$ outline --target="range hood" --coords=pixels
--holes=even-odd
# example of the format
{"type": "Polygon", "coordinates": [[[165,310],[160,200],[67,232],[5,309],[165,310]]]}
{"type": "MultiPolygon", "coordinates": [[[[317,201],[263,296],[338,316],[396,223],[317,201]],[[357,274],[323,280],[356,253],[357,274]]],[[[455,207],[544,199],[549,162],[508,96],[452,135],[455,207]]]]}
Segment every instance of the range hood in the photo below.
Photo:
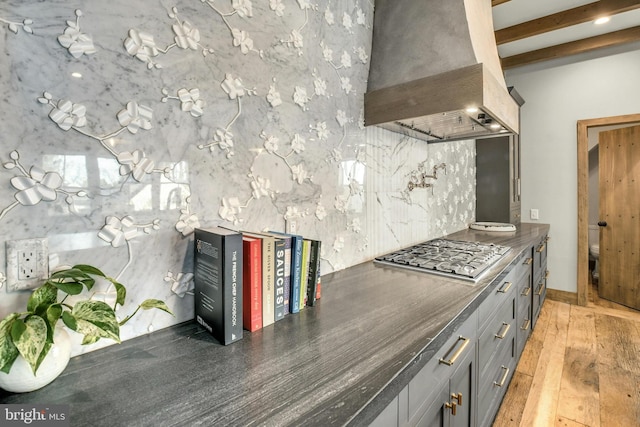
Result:
{"type": "Polygon", "coordinates": [[[365,96],[365,126],[375,125],[416,138],[432,142],[479,138],[519,132],[519,107],[506,88],[495,41],[490,0],[376,0],[371,58],[367,92],[365,96]]]}

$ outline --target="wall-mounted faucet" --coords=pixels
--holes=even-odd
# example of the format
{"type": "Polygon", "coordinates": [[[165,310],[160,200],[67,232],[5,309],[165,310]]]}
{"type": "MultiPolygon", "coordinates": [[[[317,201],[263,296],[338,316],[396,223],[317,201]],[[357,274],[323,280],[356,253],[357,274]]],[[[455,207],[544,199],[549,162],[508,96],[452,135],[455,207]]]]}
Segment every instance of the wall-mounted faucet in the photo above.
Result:
{"type": "Polygon", "coordinates": [[[446,175],[446,164],[442,163],[438,164],[433,167],[433,171],[431,175],[428,175],[425,171],[424,165],[425,161],[419,164],[417,172],[416,171],[412,172],[410,180],[407,186],[409,192],[416,188],[431,188],[432,193],[433,195],[433,188],[434,184],[425,180],[431,179],[438,180],[437,173],[438,169],[443,169],[446,175]]]}

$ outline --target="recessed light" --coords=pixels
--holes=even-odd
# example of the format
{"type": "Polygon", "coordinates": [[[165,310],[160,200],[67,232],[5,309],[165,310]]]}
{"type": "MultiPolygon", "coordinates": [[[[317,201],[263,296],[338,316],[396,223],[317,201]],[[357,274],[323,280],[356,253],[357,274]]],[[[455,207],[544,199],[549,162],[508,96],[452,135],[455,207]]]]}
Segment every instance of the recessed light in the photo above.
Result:
{"type": "Polygon", "coordinates": [[[606,23],[610,21],[610,17],[599,17],[601,18],[597,18],[594,22],[594,24],[599,25],[605,24],[606,23]]]}
{"type": "Polygon", "coordinates": [[[468,113],[471,114],[478,112],[478,108],[476,107],[470,107],[466,109],[467,114],[468,113]]]}

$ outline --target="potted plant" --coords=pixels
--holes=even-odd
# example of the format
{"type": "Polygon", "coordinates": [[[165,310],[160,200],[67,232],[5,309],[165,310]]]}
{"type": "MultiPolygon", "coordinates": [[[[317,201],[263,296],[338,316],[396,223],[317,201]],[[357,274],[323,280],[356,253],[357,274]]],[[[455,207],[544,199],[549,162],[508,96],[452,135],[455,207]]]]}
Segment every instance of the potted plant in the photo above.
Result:
{"type": "Polygon", "coordinates": [[[81,344],[92,344],[104,337],[120,343],[120,327],[133,317],[141,309],[145,310],[155,308],[173,314],[164,302],[156,299],[146,299],[128,316],[121,321],[117,320],[115,312],[118,305],[124,305],[126,294],[125,286],[104,274],[101,270],[90,265],[76,265],[54,272],[40,287],[36,288],[28,300],[26,311],[10,314],[0,321],[0,386],[8,391],[30,391],[42,387],[55,379],[65,368],[70,356],[70,344],[68,336],[62,325],[84,336],[81,344]],[[96,282],[96,277],[107,280],[115,287],[116,297],[113,307],[104,302],[88,298],[69,304],[68,298],[91,290],[96,282]],[[28,377],[22,378],[10,377],[16,370],[16,376],[28,377]],[[57,361],[54,355],[62,358],[57,361]],[[46,368],[48,372],[40,373],[46,368]]]}

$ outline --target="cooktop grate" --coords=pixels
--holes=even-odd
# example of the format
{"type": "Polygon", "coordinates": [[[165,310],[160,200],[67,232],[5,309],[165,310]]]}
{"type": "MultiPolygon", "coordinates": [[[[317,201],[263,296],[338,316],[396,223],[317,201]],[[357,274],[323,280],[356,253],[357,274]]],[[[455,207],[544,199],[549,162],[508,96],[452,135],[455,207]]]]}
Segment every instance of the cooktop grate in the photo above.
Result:
{"type": "Polygon", "coordinates": [[[477,281],[483,272],[504,256],[511,248],[490,243],[460,241],[440,238],[418,244],[375,258],[375,262],[420,271],[468,280],[477,281]]]}

